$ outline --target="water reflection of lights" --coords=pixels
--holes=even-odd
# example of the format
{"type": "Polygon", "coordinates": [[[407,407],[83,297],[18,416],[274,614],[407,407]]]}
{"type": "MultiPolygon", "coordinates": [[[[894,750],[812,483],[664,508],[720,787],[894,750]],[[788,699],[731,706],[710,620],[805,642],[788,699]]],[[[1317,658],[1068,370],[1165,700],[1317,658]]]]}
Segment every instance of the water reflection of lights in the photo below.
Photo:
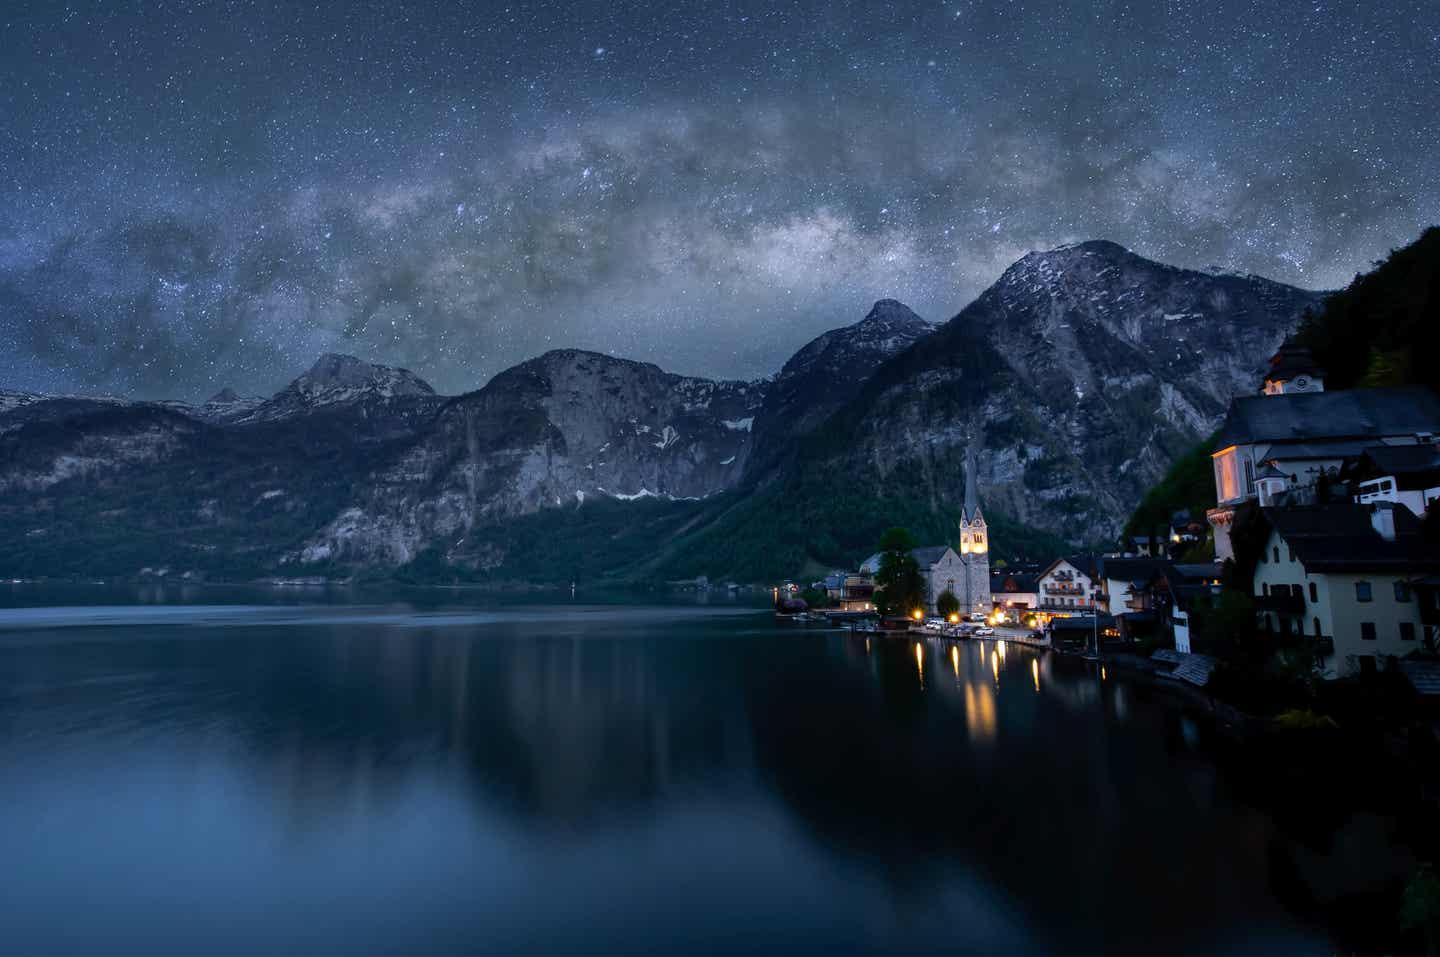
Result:
{"type": "Polygon", "coordinates": [[[1004,661],[1006,652],[1006,642],[1002,639],[996,642],[996,647],[1000,660],[1004,661]]]}
{"type": "Polygon", "coordinates": [[[1032,658],[1032,668],[1031,668],[1035,691],[1038,693],[1040,690],[1040,683],[1039,662],[1038,658],[1032,658]]]}
{"type": "Polygon", "coordinates": [[[965,689],[965,705],[967,728],[970,739],[975,742],[987,742],[994,739],[996,732],[996,711],[993,693],[991,687],[981,684],[967,683],[965,689]]]}
{"type": "Polygon", "coordinates": [[[1107,673],[1105,668],[1102,664],[1100,671],[1100,676],[1102,681],[1107,679],[1107,673]]]}
{"type": "Polygon", "coordinates": [[[991,658],[992,672],[998,685],[999,671],[999,659],[998,652],[992,650],[991,658]]]}
{"type": "Polygon", "coordinates": [[[923,650],[920,642],[916,641],[914,647],[917,670],[923,688],[924,671],[923,666],[923,650]]]}
{"type": "Polygon", "coordinates": [[[951,654],[952,668],[957,679],[959,678],[959,658],[958,647],[952,645],[951,650],[951,654]]]}

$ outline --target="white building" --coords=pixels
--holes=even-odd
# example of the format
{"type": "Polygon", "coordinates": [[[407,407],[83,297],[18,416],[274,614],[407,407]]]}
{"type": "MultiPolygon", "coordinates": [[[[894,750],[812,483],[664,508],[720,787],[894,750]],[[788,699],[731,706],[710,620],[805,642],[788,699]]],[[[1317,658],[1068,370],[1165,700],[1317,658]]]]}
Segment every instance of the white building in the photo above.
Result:
{"type": "Polygon", "coordinates": [[[1440,500],[1440,445],[1424,443],[1415,445],[1377,446],[1366,449],[1355,468],[1356,501],[1362,504],[1389,502],[1404,505],[1415,515],[1422,517],[1434,501],[1440,500]]]}
{"type": "Polygon", "coordinates": [[[1384,666],[1386,659],[1401,657],[1419,648],[1422,629],[1420,604],[1408,583],[1418,576],[1440,570],[1440,549],[1421,540],[1419,521],[1408,510],[1385,501],[1369,505],[1349,503],[1264,509],[1263,518],[1269,528],[1254,568],[1252,585],[1262,630],[1281,637],[1287,636],[1314,654],[1325,677],[1339,677],[1384,666]]]}
{"type": "Polygon", "coordinates": [[[1215,532],[1215,557],[1218,562],[1234,556],[1230,535],[1237,507],[1246,502],[1277,504],[1287,493],[1312,492],[1321,476],[1338,478],[1343,465],[1357,460],[1370,446],[1401,446],[1431,443],[1440,432],[1440,398],[1426,388],[1420,386],[1378,389],[1355,389],[1336,392],[1280,392],[1234,399],[1212,454],[1217,506],[1206,514],[1215,532]]]}
{"type": "Polygon", "coordinates": [[[1095,605],[1093,596],[1096,586],[1095,576],[1096,560],[1093,556],[1078,555],[1054,560],[1042,571],[1038,579],[1038,610],[1059,617],[1094,613],[1095,605]]]}

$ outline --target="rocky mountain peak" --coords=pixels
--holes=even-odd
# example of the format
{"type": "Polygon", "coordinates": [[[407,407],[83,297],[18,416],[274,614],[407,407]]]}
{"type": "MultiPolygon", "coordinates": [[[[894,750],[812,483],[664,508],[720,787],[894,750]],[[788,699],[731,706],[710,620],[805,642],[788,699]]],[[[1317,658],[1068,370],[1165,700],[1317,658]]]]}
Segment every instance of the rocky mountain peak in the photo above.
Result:
{"type": "Polygon", "coordinates": [[[328,353],[322,355],[307,372],[292,382],[286,391],[294,391],[309,395],[325,394],[337,391],[372,391],[386,396],[401,395],[435,395],[434,389],[422,379],[408,370],[371,363],[346,354],[328,353]]]}
{"type": "Polygon", "coordinates": [[[240,400],[240,396],[231,388],[225,387],[206,400],[207,404],[226,404],[236,402],[240,400]]]}
{"type": "Polygon", "coordinates": [[[858,325],[873,325],[879,323],[928,326],[928,323],[902,302],[889,298],[876,301],[870,311],[858,325]]]}

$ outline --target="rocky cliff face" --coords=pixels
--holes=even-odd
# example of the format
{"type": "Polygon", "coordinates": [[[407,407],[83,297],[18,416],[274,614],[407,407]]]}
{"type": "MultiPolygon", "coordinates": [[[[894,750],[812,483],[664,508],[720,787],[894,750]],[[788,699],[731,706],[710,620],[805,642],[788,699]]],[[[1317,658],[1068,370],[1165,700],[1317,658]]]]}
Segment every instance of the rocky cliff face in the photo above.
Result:
{"type": "Polygon", "coordinates": [[[475,524],[525,514],[545,507],[580,506],[589,498],[638,499],[699,499],[732,487],[742,473],[751,447],[751,428],[764,391],[757,383],[718,382],[666,373],[655,366],[582,351],[556,350],[499,374],[481,390],[449,401],[423,436],[393,462],[367,480],[356,501],[291,558],[301,564],[329,561],[401,564],[428,546],[438,546],[453,560],[487,565],[487,556],[467,554],[464,531],[475,524]]]}
{"type": "Polygon", "coordinates": [[[961,500],[964,447],[976,442],[978,477],[988,507],[1081,543],[1112,537],[1142,494],[1182,452],[1216,428],[1232,395],[1254,392],[1265,360],[1319,295],[1254,277],[1200,273],[1154,263],[1109,242],[1090,242],[1024,256],[970,306],[916,346],[882,366],[847,411],[844,433],[828,446],[833,465],[870,478],[878,487],[905,487],[937,507],[961,500]]]}
{"type": "MultiPolygon", "coordinates": [[[[223,393],[198,406],[0,393],[0,565],[46,575],[56,562],[85,574],[125,574],[158,560],[230,572],[392,569],[427,553],[452,565],[500,572],[526,544],[503,530],[561,507],[583,516],[599,501],[607,523],[640,498],[661,509],[677,548],[771,534],[794,515],[781,540],[806,550],[798,562],[846,562],[879,534],[859,519],[893,525],[891,512],[944,529],[963,494],[965,448],[974,444],[985,510],[1086,543],[1109,537],[1173,460],[1216,426],[1232,394],[1254,391],[1264,361],[1317,295],[1256,278],[1185,271],[1151,262],[1110,243],[1092,242],[1025,256],[954,320],[932,328],[901,304],[882,300],[860,323],[822,335],[801,349],[770,382],[719,382],[667,373],[653,365],[572,350],[552,352],[503,372],[478,391],[447,400],[411,373],[332,354],[264,402],[223,393]],[[24,537],[37,530],[51,543],[46,552],[24,537]]],[[[755,569],[709,564],[709,546],[683,563],[697,571],[745,577],[755,569]]]]}

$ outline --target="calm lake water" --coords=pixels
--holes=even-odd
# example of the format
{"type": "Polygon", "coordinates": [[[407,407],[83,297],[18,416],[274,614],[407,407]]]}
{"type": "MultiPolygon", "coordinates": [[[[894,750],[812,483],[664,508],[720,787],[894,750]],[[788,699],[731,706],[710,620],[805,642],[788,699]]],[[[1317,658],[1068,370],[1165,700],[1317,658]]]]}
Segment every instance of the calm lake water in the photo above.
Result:
{"type": "MultiPolygon", "coordinates": [[[[739,606],[513,606],[482,610],[444,606],[273,603],[108,605],[104,595],[81,608],[0,608],[0,937],[5,951],[71,953],[829,951],[856,950],[1314,952],[1328,949],[1327,937],[1278,902],[1272,863],[1279,836],[1270,816],[1238,800],[1207,752],[1205,724],[1166,699],[1076,661],[988,643],[875,639],[774,625],[766,610],[739,606]]],[[[34,595],[0,588],[0,602],[24,606],[34,595]]]]}

